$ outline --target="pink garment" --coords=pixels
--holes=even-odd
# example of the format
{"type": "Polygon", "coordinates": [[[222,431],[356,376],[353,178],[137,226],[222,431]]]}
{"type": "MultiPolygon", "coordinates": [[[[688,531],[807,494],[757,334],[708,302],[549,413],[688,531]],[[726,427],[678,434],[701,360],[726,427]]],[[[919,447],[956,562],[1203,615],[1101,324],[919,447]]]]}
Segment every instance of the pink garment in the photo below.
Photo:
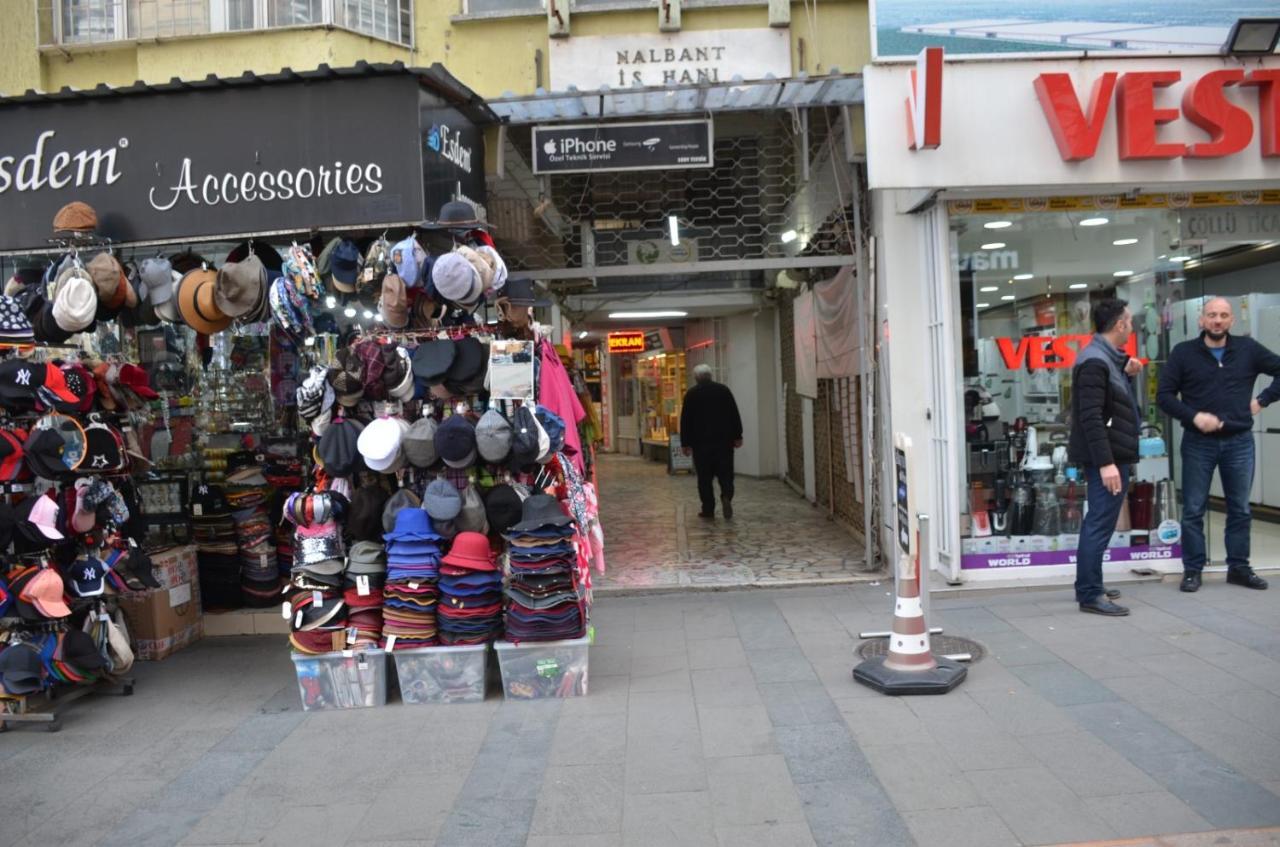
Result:
{"type": "Polygon", "coordinates": [[[580,475],[584,473],[584,464],[578,426],[585,417],[586,413],[574,390],[570,379],[554,348],[548,341],[544,340],[540,348],[540,373],[538,391],[538,403],[558,415],[565,423],[565,453],[569,456],[580,475]]]}

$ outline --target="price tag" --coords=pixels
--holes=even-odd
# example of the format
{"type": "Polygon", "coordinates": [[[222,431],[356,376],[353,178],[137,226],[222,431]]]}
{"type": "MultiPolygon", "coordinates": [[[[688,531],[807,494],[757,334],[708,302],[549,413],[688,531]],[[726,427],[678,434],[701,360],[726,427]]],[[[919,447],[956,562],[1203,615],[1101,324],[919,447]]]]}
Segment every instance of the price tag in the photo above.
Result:
{"type": "Polygon", "coordinates": [[[322,591],[314,590],[312,592],[312,604],[314,608],[318,608],[322,605],[324,600],[322,591]]]}
{"type": "Polygon", "coordinates": [[[387,636],[386,641],[386,650],[390,651],[394,650],[394,647],[398,636],[392,635],[387,636]]]}
{"type": "Polygon", "coordinates": [[[295,617],[294,622],[294,629],[301,629],[303,622],[303,615],[302,611],[298,611],[295,617]]]}
{"type": "Polygon", "coordinates": [[[263,553],[264,554],[260,554],[260,566],[265,567],[268,565],[268,558],[267,554],[263,553]]]}
{"type": "Polygon", "coordinates": [[[192,507],[194,516],[199,517],[203,517],[203,508],[201,504],[195,503],[192,507]]]}
{"type": "Polygon", "coordinates": [[[304,341],[304,345],[309,347],[314,346],[315,342],[315,336],[308,336],[304,341]]]}
{"type": "Polygon", "coordinates": [[[358,631],[356,627],[352,627],[347,630],[347,644],[353,644],[356,642],[358,635],[358,631]]]}
{"type": "Polygon", "coordinates": [[[420,584],[417,582],[409,582],[408,587],[413,590],[419,589],[420,584]]]}
{"type": "Polygon", "coordinates": [[[342,652],[342,656],[345,658],[354,658],[354,651],[349,649],[344,649],[342,652]]]}
{"type": "Polygon", "coordinates": [[[367,596],[371,594],[369,578],[367,575],[357,575],[356,582],[358,596],[367,596]]]}
{"type": "Polygon", "coordinates": [[[292,615],[291,603],[287,601],[282,604],[282,618],[287,621],[292,615]]]}

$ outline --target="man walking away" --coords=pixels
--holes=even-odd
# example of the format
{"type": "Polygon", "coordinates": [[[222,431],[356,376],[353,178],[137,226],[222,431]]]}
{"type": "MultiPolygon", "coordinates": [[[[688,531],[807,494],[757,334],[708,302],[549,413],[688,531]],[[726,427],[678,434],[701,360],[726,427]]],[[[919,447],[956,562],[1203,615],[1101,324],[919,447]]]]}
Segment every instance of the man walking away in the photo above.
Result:
{"type": "Polygon", "coordinates": [[[1186,592],[1198,591],[1206,558],[1206,541],[1203,525],[1209,490],[1215,467],[1219,470],[1226,504],[1225,544],[1227,555],[1227,582],[1255,589],[1267,589],[1267,582],[1253,572],[1249,564],[1251,520],[1250,498],[1255,462],[1255,445],[1252,433],[1252,416],[1280,397],[1280,357],[1250,337],[1230,335],[1234,315],[1229,300],[1216,296],[1204,303],[1199,323],[1202,332],[1198,338],[1182,342],[1173,348],[1158,383],[1157,401],[1161,409],[1182,423],[1184,430],[1181,446],[1183,511],[1182,518],[1184,575],[1179,589],[1186,592]],[[1253,396],[1257,376],[1264,374],[1277,377],[1264,391],[1253,396]]]}
{"type": "Polygon", "coordinates": [[[737,406],[729,387],[712,380],[712,369],[704,363],[694,367],[695,385],[688,390],[683,400],[680,427],[682,450],[686,456],[692,454],[701,504],[700,518],[714,519],[715,503],[713,478],[719,482],[724,518],[733,518],[732,500],[734,493],[733,450],[743,445],[743,427],[737,406]]]}
{"type": "Polygon", "coordinates": [[[1087,511],[1081,529],[1077,556],[1076,599],[1082,612],[1121,617],[1130,611],[1107,598],[1120,595],[1104,588],[1102,570],[1103,557],[1113,533],[1128,487],[1132,463],[1137,462],[1140,414],[1130,377],[1137,373],[1142,365],[1122,351],[1132,329],[1132,317],[1125,300],[1107,299],[1093,305],[1092,314],[1097,335],[1077,357],[1072,374],[1072,421],[1068,454],[1073,463],[1084,466],[1087,482],[1087,511]]]}

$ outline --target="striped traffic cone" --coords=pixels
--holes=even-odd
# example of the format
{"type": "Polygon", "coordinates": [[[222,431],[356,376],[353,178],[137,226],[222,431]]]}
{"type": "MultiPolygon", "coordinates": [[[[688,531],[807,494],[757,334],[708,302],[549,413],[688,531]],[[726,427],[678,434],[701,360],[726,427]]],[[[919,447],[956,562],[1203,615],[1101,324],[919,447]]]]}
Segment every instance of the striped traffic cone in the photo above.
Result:
{"type": "Polygon", "coordinates": [[[899,594],[896,599],[892,630],[889,640],[889,649],[883,666],[892,670],[909,672],[930,670],[938,666],[931,652],[930,639],[920,595],[919,570],[917,566],[914,579],[899,580],[899,594]]]}

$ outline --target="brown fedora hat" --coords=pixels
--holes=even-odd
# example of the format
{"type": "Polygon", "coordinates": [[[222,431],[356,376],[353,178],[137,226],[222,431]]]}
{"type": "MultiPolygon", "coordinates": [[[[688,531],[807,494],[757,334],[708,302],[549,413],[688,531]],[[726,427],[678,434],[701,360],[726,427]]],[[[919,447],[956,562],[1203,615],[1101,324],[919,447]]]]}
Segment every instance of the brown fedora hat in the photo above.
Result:
{"type": "Polygon", "coordinates": [[[266,268],[257,255],[250,255],[242,261],[225,263],[217,273],[214,297],[217,307],[222,313],[234,317],[242,317],[256,310],[260,305],[266,282],[266,268]]]}
{"type": "Polygon", "coordinates": [[[218,276],[215,271],[201,268],[188,272],[180,281],[176,298],[179,312],[184,322],[200,333],[208,335],[224,330],[232,324],[233,318],[227,315],[218,308],[214,295],[218,276]]]}

